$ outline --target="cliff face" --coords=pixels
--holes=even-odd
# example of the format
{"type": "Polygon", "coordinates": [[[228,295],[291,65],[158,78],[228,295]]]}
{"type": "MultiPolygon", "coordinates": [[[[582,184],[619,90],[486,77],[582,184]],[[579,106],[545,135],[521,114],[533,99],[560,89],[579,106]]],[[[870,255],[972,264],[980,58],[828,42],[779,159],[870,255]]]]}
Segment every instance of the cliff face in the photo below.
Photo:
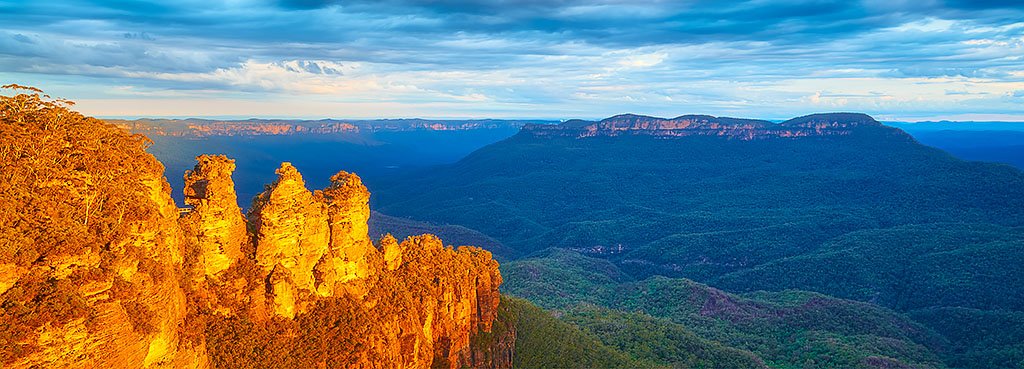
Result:
{"type": "Polygon", "coordinates": [[[430,234],[399,241],[387,235],[376,247],[367,234],[369,193],[357,176],[340,171],[326,190],[308,191],[295,167],[282,163],[277,181],[258,197],[247,217],[238,208],[231,175],[235,162],[223,156],[200,156],[194,169],[185,174],[187,211],[179,215],[159,163],[145,151],[146,141],[110,125],[78,114],[33,93],[4,98],[0,136],[0,176],[0,206],[11,211],[0,212],[0,244],[0,367],[137,368],[275,367],[410,368],[484,366],[470,348],[471,337],[491,329],[499,298],[500,273],[490,253],[474,247],[449,248],[430,234]]]}
{"type": "Polygon", "coordinates": [[[0,98],[0,179],[0,252],[0,368],[52,367],[59,368],[201,366],[204,358],[196,354],[190,342],[182,341],[179,326],[187,314],[187,297],[179,278],[184,262],[182,233],[177,224],[178,213],[162,174],[163,168],[152,156],[145,153],[145,139],[71,111],[58,102],[47,101],[35,93],[0,98]]]}
{"type": "Polygon", "coordinates": [[[666,138],[697,136],[718,136],[732,139],[747,140],[833,136],[847,136],[864,127],[883,127],[869,115],[852,113],[828,113],[810,115],[793,119],[777,124],[768,121],[698,115],[685,115],[669,119],[629,114],[615,116],[596,122],[575,120],[556,125],[525,125],[522,132],[529,135],[540,137],[568,137],[579,138],[609,136],[638,135],[666,138]]]}

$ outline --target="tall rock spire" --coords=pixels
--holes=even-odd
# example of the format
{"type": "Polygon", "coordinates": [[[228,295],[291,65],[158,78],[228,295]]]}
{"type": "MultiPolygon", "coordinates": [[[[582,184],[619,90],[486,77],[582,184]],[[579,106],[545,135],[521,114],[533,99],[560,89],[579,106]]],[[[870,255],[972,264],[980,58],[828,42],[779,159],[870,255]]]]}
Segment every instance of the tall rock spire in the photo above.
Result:
{"type": "Polygon", "coordinates": [[[230,267],[234,262],[243,256],[242,245],[248,239],[245,222],[241,214],[231,175],[235,168],[234,161],[222,155],[203,155],[196,158],[198,162],[193,169],[184,174],[184,186],[185,204],[192,207],[192,211],[186,214],[182,220],[185,235],[191,239],[197,247],[197,266],[201,267],[202,274],[196,273],[195,277],[205,276],[214,277],[230,267]]]}
{"type": "Polygon", "coordinates": [[[344,285],[347,291],[360,298],[366,293],[365,284],[360,282],[370,276],[372,269],[370,265],[372,259],[378,259],[379,255],[368,235],[368,224],[370,213],[368,202],[370,194],[357,175],[342,171],[332,176],[330,186],[318,193],[327,206],[328,221],[330,232],[330,247],[328,255],[317,265],[317,273],[323,277],[318,286],[318,294],[322,296],[334,295],[339,285],[344,285]]]}
{"type": "Polygon", "coordinates": [[[297,310],[294,305],[298,299],[315,291],[314,268],[328,251],[330,237],[326,205],[306,188],[301,174],[289,163],[285,162],[277,169],[278,179],[256,198],[249,214],[249,220],[255,234],[255,258],[257,265],[270,274],[268,281],[273,286],[267,286],[267,291],[272,291],[274,311],[281,315],[293,317],[297,310]],[[294,291],[285,295],[276,291],[294,291]],[[287,288],[279,283],[290,283],[287,288]]]}

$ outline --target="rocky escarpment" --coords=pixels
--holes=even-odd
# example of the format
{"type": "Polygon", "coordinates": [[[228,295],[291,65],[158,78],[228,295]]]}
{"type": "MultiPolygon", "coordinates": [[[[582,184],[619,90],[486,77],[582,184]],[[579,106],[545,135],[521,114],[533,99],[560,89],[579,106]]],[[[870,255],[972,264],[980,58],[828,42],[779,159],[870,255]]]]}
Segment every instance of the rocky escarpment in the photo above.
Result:
{"type": "Polygon", "coordinates": [[[856,113],[829,113],[810,115],[792,119],[778,124],[762,120],[732,118],[703,115],[685,115],[669,119],[629,114],[619,115],[595,122],[576,120],[567,121],[558,125],[542,125],[532,124],[524,126],[522,130],[524,134],[540,137],[570,137],[577,138],[634,135],[651,136],[665,138],[699,136],[717,136],[734,139],[745,140],[833,136],[847,136],[865,127],[891,130],[894,134],[897,130],[886,128],[868,115],[856,113]]]}
{"type": "Polygon", "coordinates": [[[300,368],[434,368],[495,367],[495,362],[473,352],[471,338],[492,328],[499,300],[500,273],[490,253],[475,247],[452,248],[433,235],[409,237],[401,242],[388,235],[374,244],[367,234],[369,192],[355,174],[338,172],[327,189],[309,192],[297,170],[285,162],[278,171],[278,180],[266,188],[245,216],[237,206],[232,176],[234,161],[222,156],[200,156],[194,169],[185,174],[186,210],[176,208],[159,162],[145,151],[147,140],[67,109],[66,105],[32,92],[4,98],[0,108],[0,204],[5,210],[0,216],[0,324],[0,367],[9,368],[224,368],[247,367],[300,368]]]}
{"type": "Polygon", "coordinates": [[[145,151],[146,140],[72,111],[58,101],[51,101],[30,88],[26,93],[0,99],[0,210],[0,274],[0,368],[74,368],[203,367],[205,355],[183,338],[179,328],[188,311],[187,296],[179,277],[184,266],[183,235],[177,224],[178,212],[169,192],[160,163],[145,151]]]}

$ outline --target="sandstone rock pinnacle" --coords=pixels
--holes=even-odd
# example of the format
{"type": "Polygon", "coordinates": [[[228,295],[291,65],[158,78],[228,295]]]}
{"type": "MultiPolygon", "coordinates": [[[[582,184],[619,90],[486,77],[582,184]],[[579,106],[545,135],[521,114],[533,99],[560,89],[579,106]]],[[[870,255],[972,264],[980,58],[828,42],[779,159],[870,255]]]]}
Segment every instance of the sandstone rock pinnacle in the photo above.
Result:
{"type": "Polygon", "coordinates": [[[231,175],[235,168],[234,161],[222,155],[217,156],[203,155],[196,158],[198,162],[193,169],[184,174],[184,202],[193,209],[183,217],[182,221],[187,237],[191,237],[197,248],[198,258],[197,262],[206,276],[214,277],[228,268],[237,260],[242,257],[242,243],[246,241],[246,226],[237,203],[237,197],[231,175]]]}

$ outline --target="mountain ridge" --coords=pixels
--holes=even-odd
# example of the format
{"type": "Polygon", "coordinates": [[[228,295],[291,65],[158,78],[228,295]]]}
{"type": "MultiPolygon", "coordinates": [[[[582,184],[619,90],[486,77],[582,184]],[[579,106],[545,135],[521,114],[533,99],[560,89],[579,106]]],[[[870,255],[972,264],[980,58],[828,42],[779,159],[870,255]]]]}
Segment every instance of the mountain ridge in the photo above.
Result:
{"type": "Polygon", "coordinates": [[[573,137],[577,138],[618,136],[625,135],[645,135],[663,138],[698,136],[718,136],[742,140],[754,140],[776,138],[795,138],[851,135],[858,131],[873,130],[882,134],[910,137],[906,133],[898,129],[885,126],[867,114],[841,112],[837,113],[817,113],[794,118],[780,123],[775,123],[765,120],[693,114],[682,115],[672,118],[663,118],[629,113],[616,115],[599,121],[570,120],[557,125],[535,124],[525,124],[519,133],[540,137],[573,137]]]}
{"type": "MultiPolygon", "coordinates": [[[[632,278],[645,279],[656,275],[705,283],[732,292],[803,290],[869,303],[902,313],[939,307],[934,313],[916,315],[926,326],[948,327],[957,325],[942,320],[956,318],[960,323],[983,322],[1003,310],[1018,312],[1024,308],[1017,266],[1024,257],[1019,230],[1024,223],[1024,172],[1006,165],[965,161],[920,143],[896,128],[882,126],[861,113],[800,116],[788,122],[799,131],[823,135],[748,139],[749,129],[735,137],[704,134],[657,136],[664,131],[644,126],[650,118],[630,114],[605,123],[620,128],[585,137],[586,128],[599,128],[599,122],[571,121],[564,127],[535,127],[480,149],[453,164],[435,167],[379,186],[376,200],[382,213],[442,224],[459,224],[491,236],[509,249],[506,266],[549,247],[579,251],[606,260],[632,278]],[[945,306],[978,309],[949,313],[945,306]],[[639,134],[626,131],[636,122],[639,134]]],[[[942,359],[966,368],[1014,367],[998,363],[1024,359],[1024,352],[998,336],[1018,337],[1013,328],[994,325],[983,334],[952,337],[961,350],[942,359]],[[998,352],[1006,358],[962,366],[985,352],[998,352]],[[983,342],[1000,342],[987,349],[983,342]]],[[[545,292],[528,296],[544,307],[544,296],[564,296],[564,289],[549,286],[545,292]]],[[[586,285],[590,274],[568,274],[555,279],[586,285]]],[[[522,274],[509,276],[510,281],[520,282],[522,274]]]]}

